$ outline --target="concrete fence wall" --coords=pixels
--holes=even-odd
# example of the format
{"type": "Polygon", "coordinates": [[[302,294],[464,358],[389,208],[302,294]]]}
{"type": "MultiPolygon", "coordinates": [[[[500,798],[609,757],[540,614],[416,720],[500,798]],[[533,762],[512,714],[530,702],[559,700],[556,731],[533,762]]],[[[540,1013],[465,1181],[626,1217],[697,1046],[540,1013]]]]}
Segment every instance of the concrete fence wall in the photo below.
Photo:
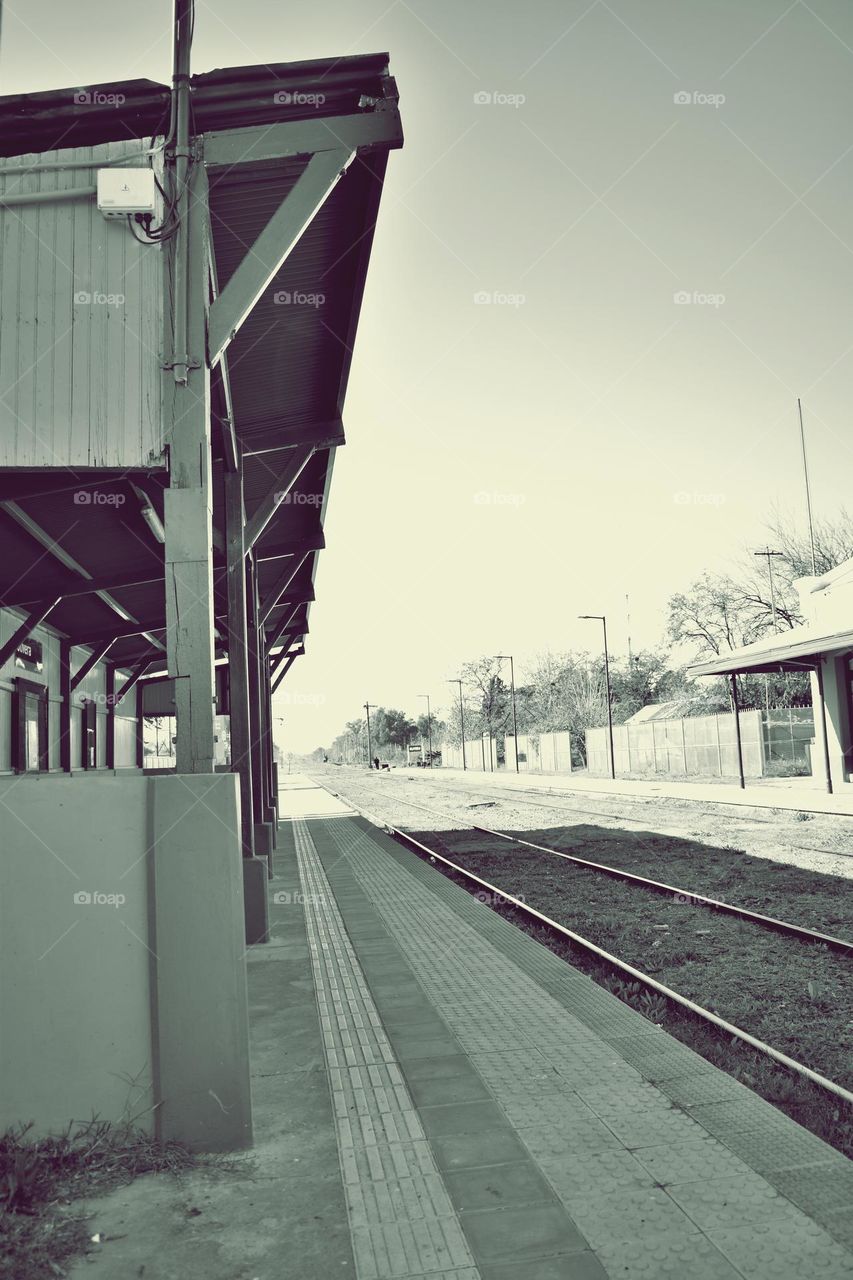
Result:
{"type": "MultiPolygon", "coordinates": [[[[572,768],[570,735],[568,731],[548,731],[538,735],[528,734],[518,734],[518,771],[523,772],[571,773],[572,768]]],[[[516,763],[516,749],[515,740],[512,735],[507,735],[505,741],[506,769],[515,771],[516,763]]]]}
{"type": "MultiPolygon", "coordinates": [[[[734,714],[724,714],[614,726],[613,739],[616,774],[643,772],[703,777],[738,777],[738,763],[734,714]]],[[[740,721],[744,774],[751,777],[760,777],[765,773],[764,758],[762,711],[741,711],[740,721]]],[[[608,729],[604,727],[586,730],[587,763],[590,774],[609,774],[608,729]]]]}
{"type": "Polygon", "coordinates": [[[238,832],[238,778],[235,774],[157,776],[93,774],[0,778],[3,834],[0,876],[0,1128],[32,1120],[38,1132],[50,1132],[96,1115],[113,1122],[132,1119],[143,1129],[206,1150],[247,1146],[251,1139],[242,865],[238,832]]]}

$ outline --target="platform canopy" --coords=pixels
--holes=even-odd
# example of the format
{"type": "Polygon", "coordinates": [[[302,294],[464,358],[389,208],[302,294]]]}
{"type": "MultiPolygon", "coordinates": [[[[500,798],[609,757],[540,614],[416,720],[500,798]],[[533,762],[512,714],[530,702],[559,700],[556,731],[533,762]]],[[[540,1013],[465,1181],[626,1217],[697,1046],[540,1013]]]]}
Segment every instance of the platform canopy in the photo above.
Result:
{"type": "Polygon", "coordinates": [[[718,656],[711,660],[690,665],[687,672],[692,676],[726,675],[730,674],[794,672],[813,669],[822,657],[853,650],[853,630],[821,634],[806,626],[798,626],[718,656]]]}
{"type": "MultiPolygon", "coordinates": [[[[191,76],[192,135],[207,172],[211,248],[208,340],[211,386],[214,636],[216,657],[227,654],[226,476],[240,469],[245,513],[245,551],[256,577],[262,642],[268,660],[297,649],[307,632],[335,450],[344,443],[343,407],[388,152],[402,144],[396,85],[384,53],[291,64],[232,68],[191,76]]],[[[148,663],[150,674],[166,671],[164,495],[170,481],[166,454],[141,470],[70,469],[59,455],[49,470],[0,469],[0,603],[48,624],[73,644],[104,650],[111,665],[129,670],[148,663]]],[[[43,160],[45,152],[161,137],[169,119],[170,89],[165,85],[140,80],[0,98],[0,155],[43,160]]],[[[80,378],[97,378],[98,370],[85,368],[80,378]]]]}

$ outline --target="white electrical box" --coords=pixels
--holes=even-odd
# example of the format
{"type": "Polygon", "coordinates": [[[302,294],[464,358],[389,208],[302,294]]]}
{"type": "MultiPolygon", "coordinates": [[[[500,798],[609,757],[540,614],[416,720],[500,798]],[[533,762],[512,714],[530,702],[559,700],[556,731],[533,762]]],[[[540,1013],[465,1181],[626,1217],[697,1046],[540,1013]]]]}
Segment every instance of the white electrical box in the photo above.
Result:
{"type": "Polygon", "coordinates": [[[97,174],[97,207],[106,218],[121,218],[135,214],[148,214],[153,216],[156,211],[157,192],[153,169],[146,168],[110,168],[100,169],[97,174]]]}

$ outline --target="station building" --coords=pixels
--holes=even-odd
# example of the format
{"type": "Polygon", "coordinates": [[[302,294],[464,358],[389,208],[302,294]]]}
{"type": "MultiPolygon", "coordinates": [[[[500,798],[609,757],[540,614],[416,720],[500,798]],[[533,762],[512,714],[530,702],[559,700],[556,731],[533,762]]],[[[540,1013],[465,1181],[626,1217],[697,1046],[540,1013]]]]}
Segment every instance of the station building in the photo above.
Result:
{"type": "Polygon", "coordinates": [[[190,74],[190,6],[177,4],[174,84],[135,80],[0,99],[0,816],[1,972],[0,1127],[31,1119],[43,1131],[92,1115],[136,1121],[158,1135],[212,1150],[247,1145],[252,1137],[247,1046],[245,948],[268,938],[267,887],[278,817],[270,698],[305,645],[335,453],[344,442],[344,400],[389,151],[403,145],[396,89],[385,54],[190,74]],[[165,770],[145,750],[145,721],[157,716],[174,726],[174,759],[165,770]]]}

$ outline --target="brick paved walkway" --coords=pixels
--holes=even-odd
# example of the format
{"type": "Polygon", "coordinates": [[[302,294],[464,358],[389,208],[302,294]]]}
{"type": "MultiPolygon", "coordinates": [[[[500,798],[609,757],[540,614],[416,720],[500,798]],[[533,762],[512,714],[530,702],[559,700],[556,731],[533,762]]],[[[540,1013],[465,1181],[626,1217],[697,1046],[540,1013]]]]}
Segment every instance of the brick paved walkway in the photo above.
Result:
{"type": "Polygon", "coordinates": [[[300,789],[289,797],[292,812],[326,817],[294,817],[279,855],[298,861],[357,1280],[477,1280],[590,1280],[674,1277],[695,1280],[790,1280],[853,1277],[853,1164],[574,970],[338,802],[300,789]]]}

